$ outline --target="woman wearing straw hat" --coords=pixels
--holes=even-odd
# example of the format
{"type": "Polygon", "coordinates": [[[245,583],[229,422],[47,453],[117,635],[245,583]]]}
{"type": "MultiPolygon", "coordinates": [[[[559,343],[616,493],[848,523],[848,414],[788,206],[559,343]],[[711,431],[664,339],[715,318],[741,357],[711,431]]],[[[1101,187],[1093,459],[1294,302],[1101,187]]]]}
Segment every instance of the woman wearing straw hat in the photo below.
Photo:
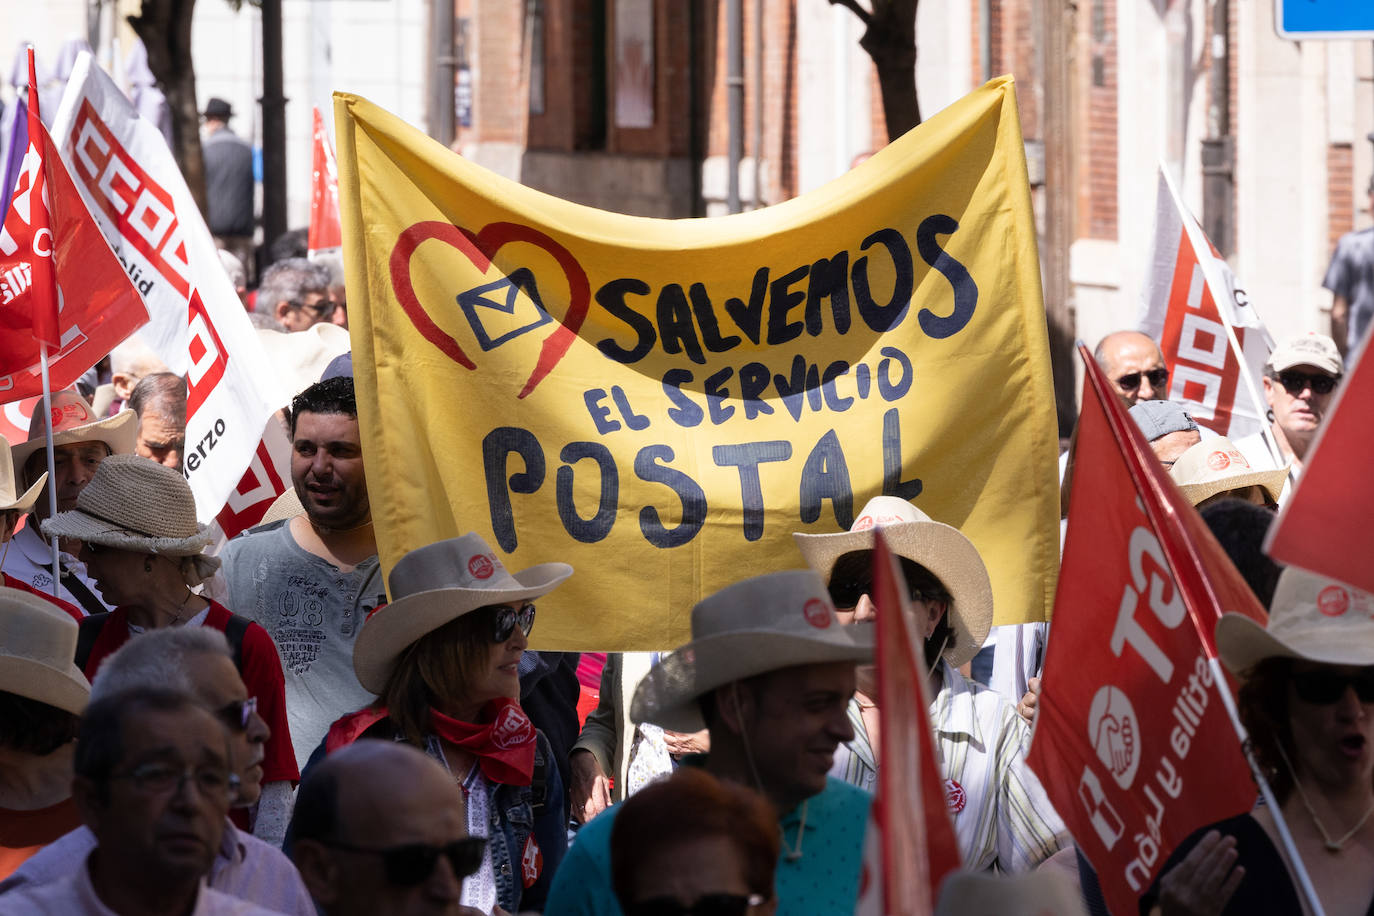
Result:
{"type": "Polygon", "coordinates": [[[1163,867],[1155,889],[1162,914],[1241,914],[1306,912],[1300,880],[1278,831],[1284,821],[1327,916],[1374,913],[1374,596],[1291,566],[1280,577],[1266,627],[1238,614],[1226,613],[1217,624],[1216,643],[1223,663],[1241,679],[1237,705],[1256,761],[1273,791],[1280,817],[1266,806],[1200,830],[1184,842],[1163,867]]]}
{"type": "Polygon", "coordinates": [[[0,880],[6,877],[43,846],[81,825],[81,817],[71,798],[72,766],[75,735],[90,691],[87,680],[71,661],[77,638],[77,624],[51,604],[22,591],[0,587],[0,880]]]}
{"type": "MultiPolygon", "coordinates": [[[[1004,872],[1028,870],[1050,856],[1068,841],[1068,834],[1033,773],[1024,764],[1029,731],[1011,704],[997,693],[964,677],[957,669],[972,658],[987,637],[993,616],[990,579],[975,545],[954,527],[934,521],[904,499],[879,495],[866,504],[848,533],[793,535],[807,564],[826,580],[840,620],[845,623],[871,619],[875,609],[869,597],[875,528],[881,527],[888,544],[900,560],[910,595],[916,631],[924,638],[925,660],[930,669],[931,719],[940,750],[950,811],[966,868],[978,871],[996,865],[1004,872]]],[[[878,749],[878,718],[871,672],[860,672],[859,689],[848,708],[856,738],[837,751],[833,774],[863,788],[876,788],[878,749]]]]}
{"type": "Polygon", "coordinates": [[[1179,456],[1169,473],[1190,503],[1199,509],[1226,498],[1236,498],[1275,510],[1289,474],[1289,468],[1255,468],[1232,442],[1224,436],[1216,436],[1199,442],[1179,456]]]}
{"type": "Polygon", "coordinates": [[[93,678],[102,660],[139,633],[168,626],[209,626],[224,632],[234,650],[235,663],[256,705],[257,715],[249,715],[244,728],[268,729],[263,746],[261,798],[241,798],[233,816],[243,830],[251,826],[243,805],[259,802],[252,828],[261,838],[281,841],[289,814],[292,782],[299,779],[287,723],[283,674],[275,646],[266,631],[193,590],[213,575],[221,561],[202,552],[212,538],[207,527],[197,523],[194,495],[181,473],[137,455],[114,455],[105,459],[77,498],[75,508],[43,522],[43,532],[50,537],[73,538],[83,543],[80,555],[104,600],[116,609],[82,620],[76,661],[93,678]]]}
{"type": "Polygon", "coordinates": [[[354,644],[354,668],[362,687],[379,695],[376,703],[333,724],[322,748],[326,754],[361,737],[407,741],[443,763],[464,790],[470,835],[489,837],[480,870],[464,882],[462,903],[488,913],[498,904],[503,910],[540,909],[567,843],[562,784],[548,740],[531,723],[517,702],[520,692],[518,666],[536,617],[533,599],[549,593],[574,571],[565,563],[545,563],[512,575],[478,534],[471,533],[410,551],[398,561],[387,579],[391,601],[368,616],[354,644]]]}
{"type": "Polygon", "coordinates": [[[0,435],[0,523],[0,543],[4,544],[0,551],[0,582],[5,587],[18,589],[37,596],[52,603],[78,622],[86,615],[74,605],[49,593],[40,592],[28,582],[3,571],[4,566],[19,519],[32,509],[48,477],[47,471],[42,472],[24,493],[18,494],[16,490],[11,448],[6,438],[0,435]]]}

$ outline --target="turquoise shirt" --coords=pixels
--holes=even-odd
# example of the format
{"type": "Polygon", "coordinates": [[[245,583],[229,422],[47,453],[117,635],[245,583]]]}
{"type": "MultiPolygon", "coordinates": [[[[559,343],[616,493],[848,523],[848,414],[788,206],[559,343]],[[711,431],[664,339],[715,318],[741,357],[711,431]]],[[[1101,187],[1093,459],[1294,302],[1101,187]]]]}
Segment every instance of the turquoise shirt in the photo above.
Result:
{"type": "MultiPolygon", "coordinates": [[[[824,791],[807,800],[800,858],[788,858],[788,846],[795,848],[801,821],[801,805],[780,820],[784,840],[776,870],[777,916],[808,916],[819,913],[852,913],[858,898],[863,861],[863,848],[872,802],[871,794],[831,777],[824,791]]],[[[611,807],[579,830],[575,841],[556,872],[545,908],[546,916],[623,916],[614,894],[610,870],[610,835],[619,805],[611,807]]]]}

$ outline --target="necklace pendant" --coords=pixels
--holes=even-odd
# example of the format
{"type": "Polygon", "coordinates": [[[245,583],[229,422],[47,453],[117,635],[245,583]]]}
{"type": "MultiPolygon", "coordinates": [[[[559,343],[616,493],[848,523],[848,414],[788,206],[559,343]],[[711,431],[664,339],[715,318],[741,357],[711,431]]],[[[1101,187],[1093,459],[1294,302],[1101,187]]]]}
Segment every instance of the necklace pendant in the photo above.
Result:
{"type": "Polygon", "coordinates": [[[1327,840],[1325,846],[1328,852],[1337,853],[1342,850],[1344,843],[1327,840]]]}

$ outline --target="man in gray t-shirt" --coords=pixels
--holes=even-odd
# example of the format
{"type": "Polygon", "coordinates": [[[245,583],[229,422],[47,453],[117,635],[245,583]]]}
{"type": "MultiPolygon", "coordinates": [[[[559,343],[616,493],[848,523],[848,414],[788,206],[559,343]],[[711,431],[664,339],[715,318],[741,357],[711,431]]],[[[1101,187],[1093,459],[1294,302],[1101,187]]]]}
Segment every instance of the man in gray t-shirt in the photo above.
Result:
{"type": "Polygon", "coordinates": [[[318,382],[294,398],[291,411],[292,479],[305,513],[288,520],[255,528],[230,541],[222,553],[230,609],[261,624],[276,642],[285,675],[287,711],[297,762],[302,768],[335,719],[368,704],[375,698],[358,683],[352,664],[353,641],[369,612],[386,600],[371,520],[351,376],[318,382]]]}
{"type": "MultiPolygon", "coordinates": [[[[1323,286],[1333,293],[1332,320],[1332,335],[1343,355],[1350,356],[1374,318],[1374,227],[1344,234],[1339,241],[1324,279],[1323,286]]],[[[1369,189],[1370,211],[1374,213],[1374,178],[1372,176],[1369,189]]]]}

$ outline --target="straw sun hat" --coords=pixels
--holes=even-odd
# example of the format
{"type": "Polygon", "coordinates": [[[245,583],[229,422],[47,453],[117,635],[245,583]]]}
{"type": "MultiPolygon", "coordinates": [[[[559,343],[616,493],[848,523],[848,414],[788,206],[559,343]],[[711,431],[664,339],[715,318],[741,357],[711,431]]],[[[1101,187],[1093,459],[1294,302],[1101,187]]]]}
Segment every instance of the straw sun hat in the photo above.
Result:
{"type": "Polygon", "coordinates": [[[27,513],[35,503],[48,475],[45,470],[22,495],[17,495],[16,478],[9,441],[0,435],[0,464],[0,512],[12,510],[17,510],[21,513],[27,513]]]}
{"type": "Polygon", "coordinates": [[[78,636],[78,627],[73,619],[53,604],[37,596],[15,589],[0,587],[0,690],[35,700],[80,715],[86,706],[90,688],[88,681],[73,662],[78,636]]]}
{"type": "Polygon", "coordinates": [[[953,643],[942,655],[951,666],[957,668],[972,658],[987,638],[993,617],[993,597],[988,573],[975,545],[956,528],[934,520],[904,499],[879,495],[869,500],[848,532],[829,534],[792,534],[808,566],[828,581],[837,559],[851,551],[870,550],[874,547],[873,529],[880,527],[891,550],[898,555],[918,563],[935,575],[950,593],[952,600],[947,613],[955,635],[953,643]]]}
{"type": "MultiPolygon", "coordinates": [[[[51,399],[54,433],[54,447],[91,441],[101,441],[110,448],[111,454],[129,454],[135,451],[138,419],[132,410],[122,410],[113,417],[99,418],[79,392],[69,390],[52,392],[51,399]]],[[[31,418],[28,441],[12,446],[14,467],[22,469],[31,454],[45,448],[46,426],[40,405],[31,418]]]]}
{"type": "Polygon", "coordinates": [[[795,665],[870,661],[873,653],[873,626],[840,626],[824,583],[813,570],[793,570],[754,577],[720,590],[694,606],[691,621],[692,640],[660,661],[640,683],[631,703],[630,718],[635,723],[647,722],[676,731],[693,732],[705,727],[696,701],[705,694],[728,683],[795,665]]]}
{"type": "Polygon", "coordinates": [[[87,485],[79,493],[74,510],[62,512],[42,523],[42,532],[50,537],[69,537],[104,546],[172,557],[194,557],[201,580],[219,567],[219,559],[200,554],[213,539],[207,526],[198,524],[194,497],[184,477],[178,471],[137,455],[112,455],[103,460],[87,485]]]}
{"type": "Polygon", "coordinates": [[[1225,613],[1216,625],[1216,643],[1222,660],[1231,671],[1241,675],[1268,657],[1288,657],[1335,665],[1374,666],[1374,596],[1341,582],[1290,566],[1280,576],[1271,605],[1267,626],[1262,626],[1248,617],[1235,613],[1225,613]]]}
{"type": "Polygon", "coordinates": [[[395,565],[387,578],[391,601],[368,616],[355,641],[353,656],[355,672],[361,684],[372,693],[382,693],[398,657],[407,647],[425,635],[478,608],[536,598],[551,591],[574,572],[569,564],[557,562],[543,563],[512,575],[484,540],[474,532],[409,551],[395,565]]]}
{"type": "Polygon", "coordinates": [[[1195,506],[1216,495],[1227,491],[1257,485],[1263,488],[1272,502],[1277,503],[1289,473],[1289,467],[1274,469],[1255,468],[1226,436],[1216,436],[1202,441],[1191,447],[1178,458],[1169,473],[1191,504],[1195,506]]]}

